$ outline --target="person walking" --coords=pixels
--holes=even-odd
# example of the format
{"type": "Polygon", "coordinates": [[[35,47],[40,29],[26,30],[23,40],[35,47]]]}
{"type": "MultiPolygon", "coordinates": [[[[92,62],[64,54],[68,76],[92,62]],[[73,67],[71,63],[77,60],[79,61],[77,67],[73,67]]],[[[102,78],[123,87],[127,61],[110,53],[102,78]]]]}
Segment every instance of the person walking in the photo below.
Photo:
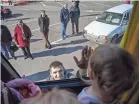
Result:
{"type": "Polygon", "coordinates": [[[9,5],[12,5],[12,0],[8,0],[9,5]]]}
{"type": "Polygon", "coordinates": [[[21,48],[23,52],[25,57],[24,58],[24,59],[31,58],[33,60],[34,59],[30,51],[30,39],[32,35],[30,28],[24,23],[22,22],[24,21],[20,20],[15,28],[14,33],[14,38],[16,42],[21,48]]]}
{"type": "Polygon", "coordinates": [[[70,14],[72,26],[72,34],[75,34],[74,28],[74,24],[76,27],[76,32],[78,35],[79,31],[79,20],[80,14],[80,10],[79,5],[78,7],[75,1],[74,2],[73,0],[72,5],[70,9],[70,14]]]}
{"type": "Polygon", "coordinates": [[[3,9],[4,9],[2,5],[1,8],[1,20],[5,21],[3,20],[5,20],[5,15],[3,9]]]}
{"type": "Polygon", "coordinates": [[[45,10],[42,10],[41,13],[41,15],[38,19],[38,24],[40,28],[40,32],[43,34],[45,43],[45,48],[51,49],[50,48],[52,47],[48,39],[49,29],[49,25],[50,21],[48,16],[45,14],[45,10]]]}
{"type": "Polygon", "coordinates": [[[66,37],[67,39],[66,31],[67,25],[69,21],[70,18],[69,15],[68,5],[66,3],[61,10],[60,14],[60,18],[62,31],[62,35],[63,41],[66,37]]]}
{"type": "Polygon", "coordinates": [[[1,50],[4,56],[8,59],[10,59],[10,57],[11,57],[16,60],[17,59],[14,54],[14,53],[10,48],[10,47],[12,43],[12,38],[11,34],[9,30],[5,25],[1,25],[1,50]]]}

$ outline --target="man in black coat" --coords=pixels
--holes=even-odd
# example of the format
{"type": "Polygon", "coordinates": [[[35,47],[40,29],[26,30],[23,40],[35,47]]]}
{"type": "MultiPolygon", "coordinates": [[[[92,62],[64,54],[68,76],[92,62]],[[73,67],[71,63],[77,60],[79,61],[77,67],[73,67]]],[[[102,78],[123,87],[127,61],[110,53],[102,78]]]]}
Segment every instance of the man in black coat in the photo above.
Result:
{"type": "Polygon", "coordinates": [[[5,15],[3,11],[3,6],[1,6],[1,20],[5,21],[3,20],[5,20],[5,15]]]}
{"type": "Polygon", "coordinates": [[[40,28],[40,30],[42,33],[44,37],[45,43],[45,48],[49,48],[50,50],[51,46],[51,45],[48,39],[49,29],[49,25],[50,21],[48,16],[45,14],[45,10],[43,10],[41,11],[41,15],[38,19],[38,23],[40,28]]]}
{"type": "Polygon", "coordinates": [[[79,23],[80,13],[80,9],[78,5],[77,7],[77,2],[73,1],[72,4],[71,8],[70,9],[70,14],[72,26],[72,34],[75,34],[74,28],[74,24],[76,27],[76,32],[78,35],[79,29],[79,23]]]}
{"type": "Polygon", "coordinates": [[[16,59],[16,58],[13,51],[10,49],[10,47],[12,43],[12,38],[11,34],[9,30],[5,25],[1,25],[1,49],[4,56],[8,59],[10,59],[10,56],[15,59],[16,59]]]}

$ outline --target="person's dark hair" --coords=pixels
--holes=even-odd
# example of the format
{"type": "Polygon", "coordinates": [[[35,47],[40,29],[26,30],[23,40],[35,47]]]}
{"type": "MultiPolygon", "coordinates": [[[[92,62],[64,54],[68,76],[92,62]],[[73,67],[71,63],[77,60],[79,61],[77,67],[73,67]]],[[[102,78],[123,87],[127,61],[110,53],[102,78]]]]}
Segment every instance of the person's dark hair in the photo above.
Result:
{"type": "Polygon", "coordinates": [[[49,67],[49,69],[50,71],[52,67],[55,68],[62,66],[63,68],[63,64],[59,61],[55,61],[51,63],[49,67]]]}
{"type": "Polygon", "coordinates": [[[8,29],[5,25],[1,25],[1,29],[8,29]]]}
{"type": "Polygon", "coordinates": [[[135,74],[136,65],[135,61],[131,55],[126,51],[122,49],[121,48],[114,45],[108,44],[110,45],[106,44],[108,45],[101,45],[95,49],[90,59],[89,63],[91,67],[91,69],[94,73],[96,78],[97,78],[99,86],[105,91],[109,93],[111,96],[116,97],[122,93],[132,88],[134,82],[135,74]]]}
{"type": "Polygon", "coordinates": [[[23,21],[21,20],[19,20],[19,23],[23,23],[23,21]]]}
{"type": "Polygon", "coordinates": [[[45,13],[45,10],[41,10],[41,12],[45,13]]]}

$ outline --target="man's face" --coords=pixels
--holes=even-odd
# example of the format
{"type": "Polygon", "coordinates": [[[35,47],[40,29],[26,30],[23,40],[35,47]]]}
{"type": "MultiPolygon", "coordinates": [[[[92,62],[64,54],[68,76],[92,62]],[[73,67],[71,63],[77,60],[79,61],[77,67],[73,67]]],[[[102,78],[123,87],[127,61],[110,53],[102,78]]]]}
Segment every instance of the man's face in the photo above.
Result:
{"type": "Polygon", "coordinates": [[[65,9],[68,9],[68,5],[66,3],[64,6],[65,9]]]}
{"type": "Polygon", "coordinates": [[[64,79],[64,69],[61,65],[60,67],[53,68],[52,66],[51,71],[51,73],[50,71],[51,77],[54,81],[55,80],[60,80],[64,79]]]}
{"type": "Polygon", "coordinates": [[[73,7],[76,7],[76,2],[72,2],[73,7]]]}
{"type": "Polygon", "coordinates": [[[43,10],[41,13],[42,17],[46,16],[45,15],[45,12],[43,10]]]}

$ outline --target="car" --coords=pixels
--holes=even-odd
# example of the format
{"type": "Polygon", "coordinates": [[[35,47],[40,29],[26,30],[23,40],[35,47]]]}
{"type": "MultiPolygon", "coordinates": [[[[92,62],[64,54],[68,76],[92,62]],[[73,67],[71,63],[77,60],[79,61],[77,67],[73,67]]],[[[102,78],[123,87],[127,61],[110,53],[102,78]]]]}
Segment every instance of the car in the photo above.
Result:
{"type": "Polygon", "coordinates": [[[13,16],[12,15],[12,11],[8,8],[4,8],[3,6],[2,10],[6,18],[13,16]]]}
{"type": "Polygon", "coordinates": [[[96,43],[101,44],[110,43],[113,39],[118,37],[122,34],[124,34],[125,30],[127,27],[128,22],[130,17],[130,15],[132,11],[133,5],[131,4],[121,4],[123,5],[119,5],[111,8],[105,11],[99,16],[96,17],[96,20],[95,20],[89,24],[83,29],[84,33],[83,35],[84,37],[85,38],[96,43]]]}

